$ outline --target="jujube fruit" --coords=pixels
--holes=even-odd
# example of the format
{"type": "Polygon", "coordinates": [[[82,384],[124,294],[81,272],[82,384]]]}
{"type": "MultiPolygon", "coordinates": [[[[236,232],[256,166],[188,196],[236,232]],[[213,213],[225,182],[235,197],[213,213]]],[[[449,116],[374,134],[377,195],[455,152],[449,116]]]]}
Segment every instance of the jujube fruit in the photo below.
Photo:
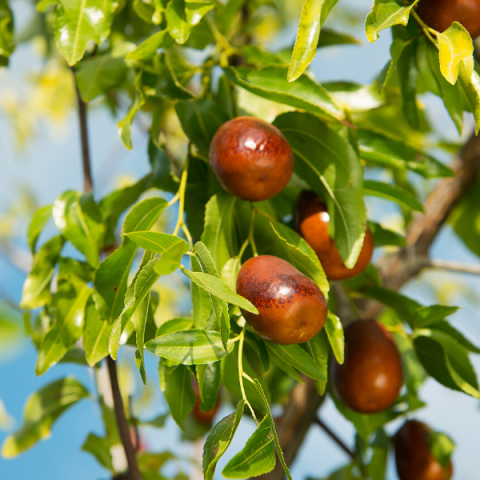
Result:
{"type": "Polygon", "coordinates": [[[293,172],[294,162],[292,150],[288,142],[280,131],[274,126],[262,120],[250,117],[238,117],[223,124],[215,134],[210,147],[210,162],[215,175],[222,186],[236,196],[242,199],[252,201],[261,201],[269,199],[282,191],[288,183],[293,172]]]}
{"type": "Polygon", "coordinates": [[[432,454],[429,443],[429,435],[431,430],[426,424],[414,420],[406,422],[399,430],[395,436],[395,453],[397,470],[400,480],[446,480],[450,478],[452,474],[452,466],[451,461],[445,469],[432,454]]]}
{"type": "Polygon", "coordinates": [[[192,414],[195,420],[200,423],[206,425],[211,425],[214,419],[218,409],[220,402],[220,397],[218,397],[215,406],[211,410],[207,411],[203,411],[201,408],[199,388],[196,382],[192,381],[192,385],[194,392],[196,396],[196,402],[192,411],[192,414]]]}
{"type": "Polygon", "coordinates": [[[383,325],[374,320],[365,320],[352,323],[345,330],[345,360],[342,366],[334,360],[332,366],[332,384],[337,395],[344,404],[356,412],[367,414],[377,413],[390,407],[397,399],[403,384],[403,372],[402,359],[392,336],[383,325]]]}
{"type": "Polygon", "coordinates": [[[333,240],[328,233],[328,226],[330,219],[326,205],[318,195],[311,191],[303,191],[300,195],[295,208],[294,219],[295,229],[306,241],[312,248],[318,256],[326,275],[329,280],[344,280],[355,276],[363,272],[370,262],[374,248],[374,243],[373,236],[369,228],[367,228],[362,248],[356,263],[352,269],[347,268],[344,263],[333,240]]]}
{"type": "Polygon", "coordinates": [[[264,255],[249,259],[240,269],[237,279],[237,293],[248,299],[259,311],[259,315],[244,311],[243,314],[248,324],[263,338],[272,342],[283,345],[303,343],[307,341],[318,333],[325,324],[328,310],[324,295],[316,284],[287,261],[274,256],[264,255]]]}
{"type": "Polygon", "coordinates": [[[480,35],[480,0],[421,0],[418,5],[417,11],[422,20],[430,27],[440,32],[442,32],[449,28],[454,21],[460,22],[468,31],[474,39],[480,35]]]}

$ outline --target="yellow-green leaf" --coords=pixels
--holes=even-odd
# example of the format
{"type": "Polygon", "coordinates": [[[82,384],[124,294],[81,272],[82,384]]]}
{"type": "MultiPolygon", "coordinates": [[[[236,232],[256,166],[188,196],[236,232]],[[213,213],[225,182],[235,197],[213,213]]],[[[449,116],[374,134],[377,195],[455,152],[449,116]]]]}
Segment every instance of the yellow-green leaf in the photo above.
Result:
{"type": "Polygon", "coordinates": [[[459,66],[462,61],[472,56],[474,48],[472,40],[467,30],[459,22],[454,22],[445,32],[437,34],[439,49],[440,70],[445,79],[452,85],[456,83],[459,73],[459,66]]]}

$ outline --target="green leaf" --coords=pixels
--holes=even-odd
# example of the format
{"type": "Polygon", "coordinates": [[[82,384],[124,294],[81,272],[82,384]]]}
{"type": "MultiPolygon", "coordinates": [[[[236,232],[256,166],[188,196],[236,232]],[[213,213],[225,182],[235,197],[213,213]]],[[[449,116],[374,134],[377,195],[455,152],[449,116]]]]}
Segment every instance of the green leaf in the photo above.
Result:
{"type": "Polygon", "coordinates": [[[406,144],[404,140],[393,137],[388,137],[379,133],[364,129],[358,129],[357,133],[359,140],[361,158],[378,165],[389,167],[405,171],[410,170],[426,178],[443,177],[448,177],[453,176],[453,171],[448,167],[424,152],[410,146],[406,144]]]}
{"type": "Polygon", "coordinates": [[[83,334],[83,346],[85,350],[85,357],[88,364],[92,367],[108,355],[109,338],[113,326],[106,321],[101,319],[92,297],[90,297],[86,304],[83,334]]]}
{"type": "Polygon", "coordinates": [[[157,254],[162,254],[173,246],[180,242],[184,247],[184,253],[189,249],[188,243],[176,236],[164,233],[145,231],[136,231],[129,233],[125,233],[125,235],[140,247],[157,254]]]}
{"type": "Polygon", "coordinates": [[[70,377],[66,377],[55,381],[47,385],[37,392],[30,396],[25,405],[23,423],[22,427],[16,432],[6,438],[2,448],[2,456],[5,458],[13,458],[31,447],[40,440],[49,436],[53,424],[60,415],[80,400],[89,396],[89,393],[84,386],[74,379],[70,377]]]}
{"type": "Polygon", "coordinates": [[[135,359],[144,384],[146,385],[146,374],[144,362],[144,349],[145,331],[148,315],[150,300],[150,296],[148,293],[140,303],[139,306],[131,316],[131,320],[134,326],[136,334],[136,339],[137,351],[135,355],[135,359]]]}
{"type": "Polygon", "coordinates": [[[110,337],[109,344],[109,352],[113,359],[117,359],[117,354],[122,334],[128,323],[132,320],[135,315],[141,315],[145,310],[149,310],[145,306],[145,300],[148,296],[150,291],[160,276],[156,271],[156,266],[161,260],[151,258],[152,254],[146,252],[139,269],[125,295],[125,305],[120,315],[114,324],[110,337]]]}
{"type": "Polygon", "coordinates": [[[49,300],[51,296],[50,289],[51,282],[55,269],[56,264],[58,260],[65,241],[64,237],[60,235],[51,239],[40,248],[34,257],[32,269],[28,275],[23,287],[22,298],[20,303],[20,307],[26,309],[31,309],[40,307],[46,304],[49,300]]]}
{"type": "Polygon", "coordinates": [[[245,310],[258,315],[258,311],[254,305],[246,299],[235,293],[220,279],[212,275],[199,272],[193,272],[183,267],[181,267],[182,272],[193,282],[214,296],[226,301],[231,304],[236,305],[245,310]]]}
{"type": "Polygon", "coordinates": [[[317,256],[313,250],[303,238],[291,229],[279,222],[272,222],[271,220],[270,225],[277,237],[277,244],[273,246],[272,254],[280,257],[286,260],[304,274],[313,280],[320,289],[327,299],[330,286],[323,269],[317,256]]]}
{"type": "Polygon", "coordinates": [[[134,49],[134,45],[126,42],[118,42],[110,53],[108,53],[87,58],[80,62],[75,73],[77,84],[83,101],[88,102],[100,95],[107,93],[114,88],[117,87],[125,80],[129,67],[125,61],[125,56],[134,49]]]}
{"type": "Polygon", "coordinates": [[[294,82],[288,82],[286,77],[287,71],[287,66],[267,66],[257,69],[242,67],[224,69],[225,73],[232,82],[250,92],[263,98],[304,110],[331,119],[344,120],[344,113],[336,104],[325,88],[306,75],[302,75],[294,82]]]}
{"type": "Polygon", "coordinates": [[[205,225],[201,240],[212,254],[213,259],[219,272],[222,272],[224,266],[229,259],[233,257],[238,250],[234,216],[237,199],[227,193],[221,192],[211,197],[206,207],[205,216],[205,225]]]}
{"type": "Polygon", "coordinates": [[[28,231],[28,242],[30,249],[33,255],[35,252],[36,246],[39,236],[48,220],[52,214],[52,205],[47,205],[37,209],[30,223],[28,231]]]}
{"type": "Polygon", "coordinates": [[[94,284],[96,292],[94,298],[102,319],[110,324],[118,318],[123,308],[129,272],[137,250],[137,245],[125,235],[135,231],[143,231],[152,227],[162,212],[167,206],[167,202],[161,197],[151,197],[137,203],[126,215],[122,229],[123,239],[122,246],[101,263],[95,274],[94,284]]]}
{"type": "Polygon", "coordinates": [[[219,360],[230,353],[234,347],[234,343],[228,343],[228,350],[224,350],[221,337],[218,332],[210,332],[203,330],[189,330],[156,337],[145,344],[147,350],[157,355],[180,364],[189,365],[208,364],[219,360]]]}
{"type": "Polygon", "coordinates": [[[54,322],[44,338],[39,349],[35,370],[37,375],[42,375],[52,366],[56,364],[79,339],[82,335],[84,320],[86,303],[91,294],[91,289],[83,282],[71,276],[71,279],[60,286],[52,299],[51,310],[54,314],[54,322]]]}
{"type": "MultiPolygon", "coordinates": [[[[326,379],[328,378],[329,341],[328,337],[324,328],[320,332],[307,342],[307,349],[325,378],[326,379]]],[[[317,380],[315,383],[317,390],[320,395],[324,395],[326,390],[327,380],[317,380]]]]}
{"type": "Polygon", "coordinates": [[[159,80],[155,88],[155,92],[156,96],[169,100],[175,99],[184,100],[194,98],[193,93],[184,86],[196,72],[195,68],[177,57],[170,54],[168,49],[155,57],[155,74],[158,76],[159,80]],[[175,65],[176,69],[173,68],[175,65]]]}
{"type": "Polygon", "coordinates": [[[99,250],[104,231],[103,226],[101,213],[91,194],[83,194],[73,191],[67,191],[60,195],[54,203],[52,210],[53,219],[57,227],[63,234],[78,250],[84,254],[87,260],[93,267],[97,267],[99,263],[99,250]]]}
{"type": "Polygon", "coordinates": [[[402,315],[408,317],[418,309],[422,307],[422,305],[415,301],[403,295],[397,293],[391,290],[379,287],[372,287],[363,292],[364,296],[375,300],[397,311],[402,315]]]}
{"type": "Polygon", "coordinates": [[[478,256],[480,256],[480,205],[478,201],[480,197],[480,183],[475,183],[464,193],[461,198],[454,208],[449,218],[449,221],[457,235],[468,249],[478,256]]]}
{"type": "Polygon", "coordinates": [[[134,84],[135,88],[135,97],[127,113],[124,118],[117,122],[118,133],[124,145],[128,150],[132,150],[131,131],[131,126],[136,114],[145,103],[145,96],[142,87],[142,69],[136,75],[134,84]]]}
{"type": "Polygon", "coordinates": [[[400,24],[406,26],[408,22],[411,9],[420,0],[416,0],[412,3],[407,5],[399,0],[375,0],[371,11],[366,18],[365,29],[367,39],[372,43],[379,38],[379,32],[387,28],[400,24]]]}
{"type": "MultiPolygon", "coordinates": [[[[227,302],[218,298],[217,296],[213,295],[209,292],[211,301],[216,315],[224,347],[226,348],[230,332],[230,320],[227,302]]],[[[215,277],[220,279],[216,265],[207,247],[201,242],[197,242],[194,247],[194,251],[196,255],[203,273],[207,273],[215,277]]]]}
{"type": "Polygon", "coordinates": [[[461,345],[469,351],[473,353],[480,354],[480,348],[476,346],[472,343],[460,332],[453,327],[446,321],[442,320],[430,326],[430,330],[435,331],[439,330],[443,332],[454,339],[461,345]]]}
{"type": "Polygon", "coordinates": [[[402,107],[404,115],[406,119],[412,128],[416,129],[420,129],[420,123],[421,113],[416,99],[417,85],[419,74],[418,66],[416,60],[417,41],[413,41],[405,46],[403,52],[398,61],[397,70],[402,98],[402,107]]]}
{"type": "Polygon", "coordinates": [[[196,365],[196,377],[198,385],[200,398],[200,404],[201,410],[207,412],[213,409],[217,402],[221,374],[220,363],[217,362],[206,365],[196,365]]]}
{"type": "Polygon", "coordinates": [[[253,384],[263,399],[270,425],[271,431],[273,434],[276,451],[288,480],[292,480],[290,472],[285,462],[280,444],[277,433],[275,429],[275,424],[270,408],[269,404],[259,380],[253,378],[253,384]]]}
{"type": "Polygon", "coordinates": [[[432,305],[434,306],[422,307],[415,311],[409,318],[408,323],[415,328],[424,328],[432,325],[455,313],[460,307],[453,307],[441,305],[432,305]]]}
{"type": "Polygon", "coordinates": [[[215,7],[215,4],[207,0],[185,0],[185,11],[187,20],[189,24],[193,26],[198,24],[206,13],[215,7]]]}
{"type": "Polygon", "coordinates": [[[281,115],[273,122],[280,129],[289,142],[295,155],[295,172],[315,190],[327,203],[330,218],[329,225],[329,234],[335,239],[335,243],[343,260],[348,268],[353,268],[363,245],[363,241],[366,225],[366,214],[363,199],[363,169],[353,147],[340,135],[317,118],[305,113],[294,112],[281,115]]]}
{"type": "Polygon", "coordinates": [[[99,46],[106,38],[109,34],[114,12],[119,4],[113,0],[60,0],[60,7],[55,12],[55,17],[53,27],[53,31],[56,43],[58,48],[66,60],[69,66],[75,65],[84,55],[88,42],[93,41],[99,46]]]}
{"type": "Polygon", "coordinates": [[[341,32],[328,28],[322,28],[321,30],[317,48],[324,48],[332,46],[343,45],[348,45],[361,44],[362,42],[358,39],[349,34],[341,32]]]}
{"type": "Polygon", "coordinates": [[[478,390],[478,384],[475,372],[469,360],[466,349],[463,347],[451,337],[441,332],[426,329],[424,330],[418,330],[414,338],[414,345],[417,355],[426,371],[441,384],[447,387],[458,391],[462,391],[480,400],[480,393],[478,390]]]}
{"type": "Polygon", "coordinates": [[[163,394],[168,405],[173,418],[182,431],[184,421],[193,409],[196,401],[196,397],[193,390],[191,374],[187,366],[181,365],[176,368],[172,372],[168,373],[163,365],[162,359],[160,361],[159,366],[160,384],[163,394]]]}
{"type": "Polygon", "coordinates": [[[417,200],[409,191],[400,186],[367,179],[364,183],[365,189],[365,195],[379,197],[396,203],[402,207],[416,211],[423,212],[424,210],[422,203],[417,200]]]}
{"type": "Polygon", "coordinates": [[[298,382],[303,384],[305,383],[301,376],[298,373],[296,369],[292,367],[290,363],[285,360],[279,353],[277,350],[269,348],[269,344],[266,344],[268,355],[272,363],[279,368],[289,376],[294,379],[298,382]]]}
{"type": "Polygon", "coordinates": [[[409,44],[410,43],[401,38],[394,38],[390,48],[390,52],[391,58],[386,65],[380,74],[378,80],[378,89],[381,95],[383,93],[385,88],[391,80],[397,66],[400,58],[405,48],[409,44]]]}
{"type": "Polygon", "coordinates": [[[164,4],[162,0],[153,0],[153,2],[150,0],[134,0],[133,7],[138,16],[145,22],[149,24],[153,24],[158,25],[161,23],[165,9],[164,4]]]}
{"type": "MultiPolygon", "coordinates": [[[[213,306],[211,295],[202,288],[198,287],[194,282],[190,282],[190,284],[194,322],[195,328],[201,329],[206,327],[207,321],[210,317],[213,306]]],[[[202,272],[198,259],[195,256],[190,257],[191,265],[191,270],[197,272],[202,272]]]]}
{"type": "Polygon", "coordinates": [[[455,448],[455,444],[451,438],[447,435],[440,432],[430,431],[428,441],[430,449],[435,459],[445,468],[447,468],[454,450],[455,448]]]}
{"type": "Polygon", "coordinates": [[[374,222],[367,222],[374,238],[374,243],[376,248],[384,246],[393,246],[404,247],[406,244],[406,238],[398,233],[391,230],[386,229],[379,224],[374,222]]]}
{"type": "Polygon", "coordinates": [[[248,440],[244,448],[230,460],[222,472],[222,475],[227,478],[237,478],[241,479],[255,477],[269,472],[273,470],[276,464],[274,441],[269,417],[266,415],[253,434],[248,440]]]}
{"type": "Polygon", "coordinates": [[[179,44],[184,44],[188,40],[191,30],[191,26],[187,19],[185,10],[186,8],[185,0],[170,0],[167,6],[166,12],[166,16],[169,32],[172,38],[179,44]]]}
{"type": "Polygon", "coordinates": [[[110,451],[110,441],[106,438],[97,436],[97,435],[90,433],[81,448],[84,451],[91,453],[103,467],[113,472],[112,457],[110,451]]]}
{"type": "Polygon", "coordinates": [[[475,121],[475,132],[477,136],[480,129],[480,77],[474,68],[474,62],[473,57],[469,57],[460,62],[459,73],[460,82],[467,97],[474,115],[475,121]]]}
{"type": "Polygon", "coordinates": [[[14,40],[14,28],[12,12],[6,0],[0,0],[0,65],[8,65],[8,58],[13,52],[15,47],[14,40]]]}
{"type": "Polygon", "coordinates": [[[383,429],[380,429],[378,432],[372,445],[373,448],[373,452],[368,469],[369,474],[372,480],[385,480],[386,471],[388,459],[389,445],[389,439],[383,429]]]}
{"type": "Polygon", "coordinates": [[[311,378],[318,380],[327,381],[326,377],[309,354],[298,345],[293,344],[291,345],[280,345],[270,342],[265,342],[268,350],[273,351],[286,362],[311,378]]]}
{"type": "Polygon", "coordinates": [[[326,323],[324,328],[326,332],[331,346],[336,359],[339,364],[344,364],[344,353],[345,345],[344,334],[342,324],[340,320],[337,316],[330,312],[328,312],[326,323]]]}
{"type": "Polygon", "coordinates": [[[426,47],[427,51],[426,54],[430,68],[434,75],[438,89],[444,102],[444,104],[460,135],[462,134],[463,126],[463,107],[462,88],[459,82],[453,85],[446,81],[441,72],[440,68],[438,51],[430,42],[426,42],[426,47]]]}
{"type": "Polygon", "coordinates": [[[321,26],[325,20],[328,13],[339,0],[305,0],[303,5],[297,34],[287,77],[290,82],[295,80],[302,75],[315,56],[319,39],[321,26]]]}
{"type": "Polygon", "coordinates": [[[242,417],[245,403],[242,399],[238,404],[235,412],[225,417],[212,428],[205,442],[203,452],[202,463],[202,467],[205,480],[213,480],[214,475],[217,463],[229,447],[242,417]]]}
{"type": "Polygon", "coordinates": [[[450,27],[442,33],[437,33],[437,38],[439,49],[439,60],[441,73],[448,82],[453,85],[456,83],[459,73],[459,66],[462,61],[472,56],[474,49],[472,39],[467,30],[459,22],[455,21],[450,27]]]}
{"type": "Polygon", "coordinates": [[[202,99],[200,100],[194,100],[180,101],[176,103],[175,109],[183,130],[188,137],[198,148],[208,158],[211,141],[217,130],[229,119],[227,115],[217,103],[209,99],[202,99]]]}
{"type": "Polygon", "coordinates": [[[170,48],[173,44],[172,38],[169,34],[168,30],[166,29],[158,32],[154,34],[149,37],[144,41],[134,50],[127,54],[126,59],[136,61],[142,61],[149,60],[154,57],[158,49],[163,48],[163,49],[170,48]]]}

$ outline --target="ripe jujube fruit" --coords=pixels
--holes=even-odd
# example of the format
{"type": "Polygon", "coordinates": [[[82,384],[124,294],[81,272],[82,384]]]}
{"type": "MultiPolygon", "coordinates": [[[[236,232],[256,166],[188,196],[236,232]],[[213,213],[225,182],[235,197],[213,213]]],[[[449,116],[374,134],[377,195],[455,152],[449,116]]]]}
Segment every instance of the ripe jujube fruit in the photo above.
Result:
{"type": "Polygon", "coordinates": [[[316,284],[287,261],[273,256],[263,255],[249,259],[240,269],[237,280],[237,293],[248,299],[259,311],[259,315],[244,311],[243,314],[248,324],[263,338],[272,342],[283,345],[303,343],[307,341],[318,333],[325,324],[328,310],[324,295],[316,284]]]}
{"type": "Polygon", "coordinates": [[[328,233],[328,226],[330,219],[326,205],[318,195],[311,191],[303,191],[300,195],[295,208],[294,219],[295,229],[306,241],[312,248],[318,256],[326,275],[329,280],[344,280],[355,276],[361,273],[369,264],[373,254],[374,246],[373,235],[368,227],[366,231],[363,245],[359,256],[355,265],[352,269],[347,268],[344,263],[333,240],[328,233]]]}
{"type": "Polygon", "coordinates": [[[282,191],[288,183],[293,172],[294,164],[294,159],[291,147],[281,132],[274,126],[262,120],[251,117],[238,117],[223,124],[215,134],[210,147],[210,162],[215,175],[222,186],[236,196],[244,200],[255,201],[261,201],[269,199],[282,191]]]}
{"type": "Polygon", "coordinates": [[[194,381],[192,381],[192,385],[194,392],[196,396],[196,402],[192,411],[192,415],[196,421],[202,424],[207,425],[211,425],[214,419],[220,404],[220,397],[217,397],[217,401],[214,407],[210,410],[205,412],[201,409],[200,396],[198,384],[194,381]]]}
{"type": "Polygon", "coordinates": [[[440,32],[442,32],[449,28],[454,21],[461,23],[467,30],[474,39],[480,35],[480,0],[421,0],[418,5],[417,11],[422,20],[430,27],[440,32]]]}
{"type": "Polygon", "coordinates": [[[390,407],[397,399],[403,384],[403,372],[402,359],[392,336],[381,323],[374,320],[365,320],[352,323],[345,330],[345,360],[342,366],[334,360],[332,367],[332,384],[337,395],[344,404],[356,412],[367,414],[377,413],[390,407]]]}
{"type": "Polygon", "coordinates": [[[400,480],[448,480],[452,474],[452,466],[451,461],[445,469],[432,454],[429,443],[430,428],[426,424],[414,420],[406,422],[399,430],[395,436],[395,453],[397,470],[400,480]]]}

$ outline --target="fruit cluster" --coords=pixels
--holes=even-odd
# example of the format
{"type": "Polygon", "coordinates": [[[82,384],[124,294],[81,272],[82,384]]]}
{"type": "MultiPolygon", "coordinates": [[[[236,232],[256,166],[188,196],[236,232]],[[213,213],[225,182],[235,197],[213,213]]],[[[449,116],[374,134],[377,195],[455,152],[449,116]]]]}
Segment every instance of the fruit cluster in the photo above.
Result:
{"type": "MultiPolygon", "coordinates": [[[[328,307],[324,294],[314,282],[288,262],[275,256],[261,255],[248,259],[240,269],[237,280],[237,293],[248,299],[257,308],[259,313],[242,312],[248,325],[263,339],[282,345],[303,343],[315,336],[323,327],[327,319],[328,307]]],[[[218,181],[227,191],[244,200],[255,202],[267,200],[281,192],[289,182],[294,169],[294,156],[288,141],[275,126],[253,117],[239,117],[225,123],[217,132],[212,141],[210,151],[211,166],[218,181]]],[[[361,320],[353,323],[345,329],[345,360],[342,366],[334,360],[332,364],[332,383],[335,393],[344,404],[354,411],[365,414],[378,413],[392,406],[397,400],[404,383],[402,358],[392,336],[382,324],[375,320],[361,320]]],[[[325,202],[314,191],[303,191],[298,198],[294,214],[294,227],[318,256],[328,281],[342,281],[361,274],[370,263],[374,248],[373,235],[367,226],[361,252],[353,268],[346,267],[328,230],[330,217],[325,202]]],[[[448,472],[433,457],[428,444],[428,428],[421,423],[409,421],[400,430],[395,439],[397,467],[401,480],[446,480],[448,472]]]]}

